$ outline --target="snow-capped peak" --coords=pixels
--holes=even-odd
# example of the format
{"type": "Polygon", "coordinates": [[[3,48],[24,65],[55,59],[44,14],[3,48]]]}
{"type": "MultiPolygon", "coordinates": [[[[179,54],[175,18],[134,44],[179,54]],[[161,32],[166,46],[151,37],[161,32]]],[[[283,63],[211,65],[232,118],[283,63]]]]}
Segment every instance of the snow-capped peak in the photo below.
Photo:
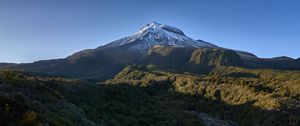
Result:
{"type": "Polygon", "coordinates": [[[183,31],[175,27],[158,23],[157,22],[153,22],[151,23],[146,25],[133,35],[113,42],[106,45],[106,47],[123,46],[125,46],[131,49],[144,51],[149,49],[157,45],[167,46],[184,47],[194,47],[198,48],[203,47],[218,47],[210,43],[202,41],[197,41],[191,38],[186,36],[183,31]]]}
{"type": "Polygon", "coordinates": [[[154,22],[151,23],[146,25],[146,26],[140,29],[136,34],[142,34],[146,32],[151,32],[156,33],[162,30],[165,31],[171,32],[177,34],[184,35],[183,31],[182,31],[179,29],[175,27],[162,24],[158,23],[154,21],[154,22]]]}

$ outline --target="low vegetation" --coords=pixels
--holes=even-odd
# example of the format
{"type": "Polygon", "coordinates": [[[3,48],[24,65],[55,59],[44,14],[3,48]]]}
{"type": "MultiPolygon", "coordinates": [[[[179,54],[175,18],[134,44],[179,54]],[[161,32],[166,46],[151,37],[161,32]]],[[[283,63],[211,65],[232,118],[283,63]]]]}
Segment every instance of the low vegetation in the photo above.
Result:
{"type": "Polygon", "coordinates": [[[0,72],[0,125],[33,125],[37,126],[42,125],[58,126],[67,125],[71,126],[76,125],[98,125],[102,126],[111,125],[123,125],[138,126],[140,125],[183,126],[189,125],[194,126],[207,124],[196,115],[209,115],[220,120],[229,120],[235,122],[239,125],[244,126],[262,125],[263,126],[300,126],[300,72],[296,71],[280,71],[264,69],[253,70],[237,67],[225,67],[219,66],[212,70],[209,74],[205,75],[186,73],[175,73],[158,70],[155,65],[149,65],[147,66],[129,66],[113,78],[103,83],[94,83],[81,80],[56,77],[41,76],[19,71],[4,71],[0,72]]]}
{"type": "Polygon", "coordinates": [[[128,125],[132,126],[147,125],[159,125],[163,126],[170,125],[190,125],[201,126],[202,122],[197,117],[179,109],[175,106],[173,107],[158,101],[160,100],[150,95],[141,88],[125,84],[115,85],[99,84],[91,83],[74,79],[46,77],[33,76],[26,74],[28,73],[13,71],[1,71],[0,76],[0,125],[7,126],[20,125],[41,126],[39,125],[62,126],[72,126],[76,125],[81,126],[91,126],[95,125],[106,126],[117,126],[128,125]]]}
{"type": "MultiPolygon", "coordinates": [[[[106,82],[115,84],[124,83],[146,87],[150,85],[164,84],[169,85],[168,92],[175,92],[186,96],[182,100],[184,103],[184,109],[208,113],[219,117],[222,119],[237,121],[241,125],[260,125],[285,126],[289,125],[293,126],[300,125],[300,73],[296,71],[279,71],[263,69],[259,70],[252,70],[236,67],[224,67],[220,66],[215,68],[209,75],[198,75],[186,73],[182,74],[176,74],[155,70],[155,67],[151,66],[150,68],[138,66],[132,66],[126,68],[113,79],[106,82]]],[[[175,97],[165,96],[172,100],[179,99],[175,97]]]]}

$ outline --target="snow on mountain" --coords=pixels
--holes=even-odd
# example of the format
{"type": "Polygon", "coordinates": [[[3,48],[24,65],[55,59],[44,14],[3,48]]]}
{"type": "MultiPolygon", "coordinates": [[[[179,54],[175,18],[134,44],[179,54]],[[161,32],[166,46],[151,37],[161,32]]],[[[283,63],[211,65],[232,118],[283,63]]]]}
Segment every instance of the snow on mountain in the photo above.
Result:
{"type": "Polygon", "coordinates": [[[191,38],[185,35],[184,32],[179,29],[175,27],[158,23],[154,22],[148,24],[142,28],[137,32],[134,35],[117,40],[106,45],[103,47],[108,47],[125,46],[129,48],[129,49],[140,50],[147,50],[155,46],[161,45],[165,46],[186,47],[194,47],[198,48],[203,47],[209,47],[207,48],[217,47],[216,45],[203,41],[198,41],[191,38]]]}

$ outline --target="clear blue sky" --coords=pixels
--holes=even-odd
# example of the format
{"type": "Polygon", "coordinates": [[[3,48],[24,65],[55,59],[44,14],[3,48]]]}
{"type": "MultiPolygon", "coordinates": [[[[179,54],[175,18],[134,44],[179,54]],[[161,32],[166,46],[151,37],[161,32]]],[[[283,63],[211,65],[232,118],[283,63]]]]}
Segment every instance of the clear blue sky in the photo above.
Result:
{"type": "Polygon", "coordinates": [[[0,62],[31,62],[37,60],[58,58],[62,58],[82,49],[94,48],[120,38],[133,34],[140,28],[146,24],[154,21],[175,26],[182,30],[189,36],[195,39],[202,39],[223,47],[247,51],[251,52],[261,57],[272,57],[285,55],[296,58],[300,56],[300,4],[299,0],[203,0],[109,0],[40,0],[0,0],[0,62]]]}

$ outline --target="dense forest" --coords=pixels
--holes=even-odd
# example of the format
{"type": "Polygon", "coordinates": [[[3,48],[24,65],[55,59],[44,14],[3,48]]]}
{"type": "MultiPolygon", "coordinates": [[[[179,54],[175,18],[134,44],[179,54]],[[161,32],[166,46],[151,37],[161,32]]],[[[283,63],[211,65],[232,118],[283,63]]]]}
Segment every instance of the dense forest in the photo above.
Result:
{"type": "Polygon", "coordinates": [[[221,66],[214,68],[209,74],[194,74],[185,72],[181,73],[157,69],[155,65],[139,66],[133,65],[127,67],[113,78],[104,82],[90,82],[76,79],[59,77],[53,77],[25,72],[19,71],[0,71],[0,125],[33,125],[38,126],[43,125],[50,126],[97,125],[101,126],[112,125],[124,125],[137,126],[141,125],[182,126],[188,125],[195,126],[203,126],[211,124],[210,119],[223,125],[234,126],[236,125],[247,126],[259,125],[264,126],[296,126],[300,125],[300,72],[296,71],[283,71],[267,69],[248,69],[237,67],[226,67],[221,66]]]}

